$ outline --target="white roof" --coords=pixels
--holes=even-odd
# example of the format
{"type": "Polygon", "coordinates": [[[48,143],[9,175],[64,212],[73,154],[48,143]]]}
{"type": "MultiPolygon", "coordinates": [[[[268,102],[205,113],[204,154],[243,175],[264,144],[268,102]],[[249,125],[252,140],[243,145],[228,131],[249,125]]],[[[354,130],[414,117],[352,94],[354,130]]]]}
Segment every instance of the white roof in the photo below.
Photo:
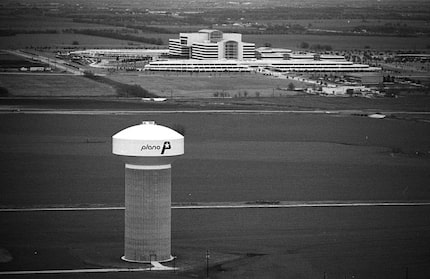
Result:
{"type": "Polygon", "coordinates": [[[132,126],[121,131],[114,135],[113,138],[117,139],[132,140],[168,140],[181,139],[184,137],[174,130],[164,126],[158,125],[153,121],[144,121],[139,125],[132,126]]]}
{"type": "MultiPolygon", "coordinates": [[[[155,121],[144,121],[142,124],[129,127],[119,132],[112,136],[112,150],[113,154],[124,156],[130,156],[142,158],[168,157],[177,156],[184,154],[184,137],[177,132],[167,127],[155,124],[155,121]]],[[[148,164],[156,164],[160,162],[160,160],[156,161],[153,159],[142,159],[139,163],[148,164]]]]}

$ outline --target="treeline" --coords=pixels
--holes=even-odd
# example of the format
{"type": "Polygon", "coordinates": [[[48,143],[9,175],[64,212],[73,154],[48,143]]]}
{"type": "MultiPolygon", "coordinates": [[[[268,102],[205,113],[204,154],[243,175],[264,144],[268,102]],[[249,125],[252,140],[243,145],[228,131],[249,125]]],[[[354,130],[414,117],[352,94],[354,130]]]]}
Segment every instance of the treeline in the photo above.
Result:
{"type": "MultiPolygon", "coordinates": [[[[57,30],[53,29],[37,30],[29,30],[21,29],[17,30],[13,29],[5,29],[0,31],[0,36],[14,36],[20,34],[55,34],[66,33],[81,34],[86,35],[103,37],[121,40],[125,40],[132,41],[149,44],[158,45],[163,45],[164,43],[161,38],[149,38],[141,36],[137,36],[129,34],[130,30],[125,29],[117,30],[111,30],[107,29],[103,30],[87,29],[69,29],[57,30]]],[[[156,30],[156,28],[153,29],[156,30]]]]}
{"type": "Polygon", "coordinates": [[[346,4],[344,7],[336,6],[325,6],[311,7],[307,6],[301,7],[276,7],[266,8],[244,9],[215,9],[207,11],[203,14],[203,18],[208,20],[217,22],[228,21],[237,21],[243,18],[252,19],[252,21],[267,20],[297,20],[310,19],[314,20],[325,19],[375,19],[408,20],[428,20],[428,15],[425,9],[413,8],[407,12],[403,9],[398,9],[387,6],[383,9],[372,7],[352,7],[346,4]]]}
{"type": "Polygon", "coordinates": [[[400,23],[395,24],[391,23],[387,23],[383,25],[363,25],[357,26],[353,28],[353,32],[363,32],[375,34],[387,34],[399,36],[412,36],[421,34],[422,35],[430,35],[430,28],[423,26],[424,27],[409,26],[405,23],[402,24],[400,23]]]}
{"type": "Polygon", "coordinates": [[[138,42],[143,43],[158,45],[163,45],[164,43],[162,39],[160,38],[149,38],[140,36],[136,36],[128,34],[124,34],[121,30],[117,31],[113,30],[104,30],[84,29],[67,29],[66,32],[86,35],[103,37],[121,40],[125,40],[138,42]]]}
{"type": "Polygon", "coordinates": [[[84,72],[84,77],[88,78],[92,80],[112,86],[120,97],[129,97],[150,98],[157,97],[157,95],[151,93],[145,89],[140,86],[135,84],[135,85],[124,84],[107,78],[102,76],[97,76],[90,72],[84,72]]]}
{"type": "Polygon", "coordinates": [[[56,34],[61,32],[58,30],[53,29],[37,30],[16,29],[15,29],[4,29],[0,30],[0,36],[14,36],[20,34],[56,34]]]}
{"type": "Polygon", "coordinates": [[[98,24],[102,24],[127,28],[139,30],[143,32],[150,33],[158,33],[158,34],[162,33],[166,34],[169,33],[173,33],[173,32],[165,28],[155,27],[133,23],[126,22],[122,22],[115,20],[111,19],[99,18],[73,18],[73,22],[84,23],[98,24]]]}
{"type": "Polygon", "coordinates": [[[171,14],[145,14],[135,15],[113,14],[91,14],[90,16],[86,15],[74,16],[71,19],[75,22],[98,24],[121,27],[127,27],[149,32],[166,33],[171,33],[173,32],[165,28],[151,27],[148,25],[165,25],[169,26],[180,25],[209,25],[213,22],[210,21],[201,14],[191,14],[184,16],[178,17],[171,14]]]}
{"type": "Polygon", "coordinates": [[[308,49],[316,51],[331,51],[333,49],[331,45],[326,45],[316,44],[310,45],[310,44],[306,42],[302,42],[300,45],[300,47],[304,49],[308,49]]]}

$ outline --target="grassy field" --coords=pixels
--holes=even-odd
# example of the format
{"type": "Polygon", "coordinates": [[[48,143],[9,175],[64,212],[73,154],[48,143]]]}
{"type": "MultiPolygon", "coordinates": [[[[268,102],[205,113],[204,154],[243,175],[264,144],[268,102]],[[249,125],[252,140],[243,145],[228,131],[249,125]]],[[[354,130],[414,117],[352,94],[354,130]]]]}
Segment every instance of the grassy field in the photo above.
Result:
{"type": "Polygon", "coordinates": [[[428,37],[407,37],[357,36],[315,35],[301,35],[287,34],[285,35],[244,35],[243,40],[247,42],[254,42],[258,46],[262,46],[266,43],[270,43],[274,47],[282,47],[294,49],[298,49],[302,41],[303,42],[307,42],[311,45],[317,44],[326,45],[331,45],[334,50],[344,50],[363,49],[368,46],[370,49],[381,50],[409,50],[413,51],[427,49],[428,43],[428,37]]]}
{"type": "MultiPolygon", "coordinates": [[[[307,42],[311,45],[317,44],[324,45],[331,45],[334,50],[349,50],[369,48],[376,50],[409,50],[416,51],[428,49],[428,39],[425,37],[389,37],[361,36],[313,35],[303,35],[289,34],[279,35],[243,35],[243,41],[256,43],[256,47],[264,46],[268,42],[274,47],[282,47],[297,50],[302,42],[307,42]]],[[[142,47],[153,48],[153,47],[162,48],[164,46],[156,46],[135,42],[131,42],[100,37],[75,34],[17,34],[19,35],[4,37],[8,40],[0,40],[0,49],[17,49],[29,47],[60,47],[109,48],[142,47]],[[73,45],[74,40],[80,43],[78,45],[73,45]]],[[[140,33],[139,36],[161,38],[165,44],[164,48],[167,47],[169,38],[178,38],[178,34],[166,34],[140,33]]]]}
{"type": "MultiPolygon", "coordinates": [[[[160,124],[171,126],[179,124],[185,127],[185,154],[172,165],[172,201],[185,203],[223,201],[283,200],[290,201],[318,200],[323,201],[385,200],[402,201],[430,199],[429,157],[425,154],[429,152],[429,123],[397,120],[335,115],[289,114],[175,114],[147,113],[143,115],[78,115],[0,114],[0,138],[1,168],[0,207],[15,207],[99,205],[122,205],[124,200],[123,162],[111,154],[111,135],[124,128],[144,120],[154,120],[160,124]]],[[[205,277],[204,254],[207,248],[214,254],[240,257],[211,267],[211,278],[322,278],[325,272],[330,279],[351,276],[358,278],[402,278],[407,267],[412,278],[428,278],[430,259],[428,255],[429,236],[428,207],[371,207],[363,208],[255,209],[186,211],[172,210],[172,231],[173,253],[179,256],[177,264],[183,266],[194,256],[197,265],[191,270],[177,274],[139,273],[83,274],[80,278],[173,278],[205,277]]],[[[0,270],[64,269],[125,266],[120,260],[123,244],[123,211],[77,212],[0,213],[0,245],[11,253],[15,260],[0,265],[0,270]]],[[[71,274],[61,278],[74,278],[71,274]]]]}
{"type": "Polygon", "coordinates": [[[39,96],[60,97],[77,97],[112,96],[116,96],[115,90],[111,87],[80,76],[76,76],[64,74],[37,74],[28,73],[24,74],[0,74],[0,86],[6,88],[11,96],[16,96],[35,97],[39,96]]]}
{"type": "MultiPolygon", "coordinates": [[[[427,219],[428,209],[422,208],[338,208],[300,209],[185,210],[172,210],[172,252],[178,256],[176,266],[185,267],[192,257],[198,267],[184,272],[172,273],[122,273],[80,274],[79,278],[200,278],[206,277],[205,262],[205,253],[208,248],[211,254],[210,263],[212,267],[209,271],[210,278],[323,278],[325,273],[330,278],[340,279],[346,277],[373,279],[384,278],[403,279],[407,267],[411,278],[426,279],[429,271],[427,247],[428,243],[427,219]],[[217,255],[237,259],[216,265],[217,255]]],[[[16,260],[0,266],[1,270],[27,270],[46,269],[108,267],[116,266],[129,267],[119,259],[123,252],[123,211],[14,213],[1,213],[0,224],[16,234],[8,234],[0,229],[0,245],[7,243],[16,260]]],[[[58,278],[58,275],[34,275],[30,278],[58,278]]],[[[61,278],[77,278],[75,274],[61,274],[61,278]]],[[[2,278],[17,278],[9,275],[2,278]]]]}
{"type": "Polygon", "coordinates": [[[136,42],[131,42],[95,36],[91,36],[78,34],[17,34],[19,35],[3,37],[1,38],[7,38],[0,41],[0,49],[20,49],[30,47],[48,47],[55,48],[53,47],[64,48],[115,48],[136,47],[138,46],[143,47],[147,46],[144,44],[140,44],[136,42]],[[79,42],[78,46],[73,44],[74,41],[79,42]]]}
{"type": "MultiPolygon", "coordinates": [[[[350,36],[328,35],[312,35],[290,34],[270,34],[266,35],[262,34],[256,34],[246,35],[246,34],[242,36],[244,42],[252,42],[256,44],[256,47],[264,46],[266,43],[270,43],[274,47],[278,47],[289,48],[294,50],[299,49],[302,42],[307,42],[311,45],[331,45],[334,50],[349,50],[370,48],[376,50],[424,50],[428,49],[428,37],[406,37],[372,36],[350,36]]],[[[179,34],[163,34],[141,33],[142,36],[151,37],[160,37],[167,46],[169,38],[178,38],[179,34]]],[[[196,32],[200,29],[196,29],[191,32],[196,32]]],[[[330,28],[329,24],[326,28],[330,28]]]]}
{"type": "Polygon", "coordinates": [[[329,30],[348,31],[352,30],[355,26],[383,26],[388,24],[397,25],[406,25],[412,27],[423,28],[421,27],[426,26],[426,22],[423,20],[404,20],[404,19],[396,21],[397,20],[377,19],[368,19],[364,20],[360,19],[350,19],[346,18],[344,19],[299,19],[277,20],[261,20],[260,23],[271,24],[276,24],[280,25],[285,24],[292,24],[290,25],[298,24],[310,28],[315,28],[329,30]]]}
{"type": "Polygon", "coordinates": [[[303,83],[289,80],[276,78],[254,74],[229,74],[200,74],[166,73],[162,74],[156,73],[140,73],[136,74],[127,74],[111,75],[108,77],[120,82],[130,84],[137,84],[155,94],[168,97],[172,96],[177,97],[212,97],[217,93],[228,93],[230,97],[246,95],[250,97],[263,96],[278,96],[287,94],[286,90],[288,87],[289,83],[293,83],[296,87],[303,87],[303,83]]]}
{"type": "Polygon", "coordinates": [[[2,29],[31,30],[58,30],[60,31],[64,29],[102,29],[106,28],[115,29],[116,27],[109,26],[97,24],[87,23],[83,23],[73,22],[72,18],[56,17],[32,16],[30,15],[22,16],[0,15],[0,25],[2,29]]]}
{"type": "Polygon", "coordinates": [[[123,175],[122,163],[111,154],[110,136],[124,127],[138,123],[143,119],[154,120],[161,124],[170,125],[179,124],[185,127],[186,137],[186,154],[173,167],[173,189],[172,198],[174,202],[226,201],[250,201],[258,199],[283,200],[402,200],[430,199],[428,168],[429,134],[428,123],[393,120],[376,120],[371,118],[324,115],[269,115],[178,114],[168,115],[147,113],[143,116],[96,116],[2,115],[1,140],[3,163],[3,183],[11,187],[1,188],[0,202],[3,206],[21,204],[117,204],[123,201],[122,179],[123,175]],[[16,170],[25,169],[25,176],[16,176],[16,170]]]}

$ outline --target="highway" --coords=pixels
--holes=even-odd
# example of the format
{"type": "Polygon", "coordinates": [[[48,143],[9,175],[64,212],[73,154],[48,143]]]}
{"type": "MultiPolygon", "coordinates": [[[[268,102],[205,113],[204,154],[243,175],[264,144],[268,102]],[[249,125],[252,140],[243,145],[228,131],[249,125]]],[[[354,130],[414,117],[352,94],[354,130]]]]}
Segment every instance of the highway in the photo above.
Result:
{"type": "Polygon", "coordinates": [[[76,75],[82,75],[84,74],[82,70],[78,69],[77,69],[66,64],[66,62],[60,59],[53,59],[34,54],[26,53],[22,51],[18,50],[5,50],[5,52],[7,52],[13,55],[15,55],[23,57],[31,60],[35,60],[44,63],[49,64],[51,67],[60,69],[69,73],[76,75]]]}

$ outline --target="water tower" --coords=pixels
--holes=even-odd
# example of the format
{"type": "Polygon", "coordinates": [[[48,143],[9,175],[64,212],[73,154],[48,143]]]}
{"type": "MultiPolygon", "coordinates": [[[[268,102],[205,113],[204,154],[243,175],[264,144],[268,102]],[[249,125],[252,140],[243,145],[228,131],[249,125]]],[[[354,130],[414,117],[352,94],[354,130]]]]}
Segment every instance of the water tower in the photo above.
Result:
{"type": "Polygon", "coordinates": [[[171,252],[171,164],[176,157],[184,153],[184,137],[172,129],[156,124],[152,121],[145,121],[141,124],[133,126],[120,131],[112,137],[112,152],[122,158],[125,163],[125,245],[123,260],[133,262],[149,262],[153,261],[164,262],[172,259],[171,252]]]}

